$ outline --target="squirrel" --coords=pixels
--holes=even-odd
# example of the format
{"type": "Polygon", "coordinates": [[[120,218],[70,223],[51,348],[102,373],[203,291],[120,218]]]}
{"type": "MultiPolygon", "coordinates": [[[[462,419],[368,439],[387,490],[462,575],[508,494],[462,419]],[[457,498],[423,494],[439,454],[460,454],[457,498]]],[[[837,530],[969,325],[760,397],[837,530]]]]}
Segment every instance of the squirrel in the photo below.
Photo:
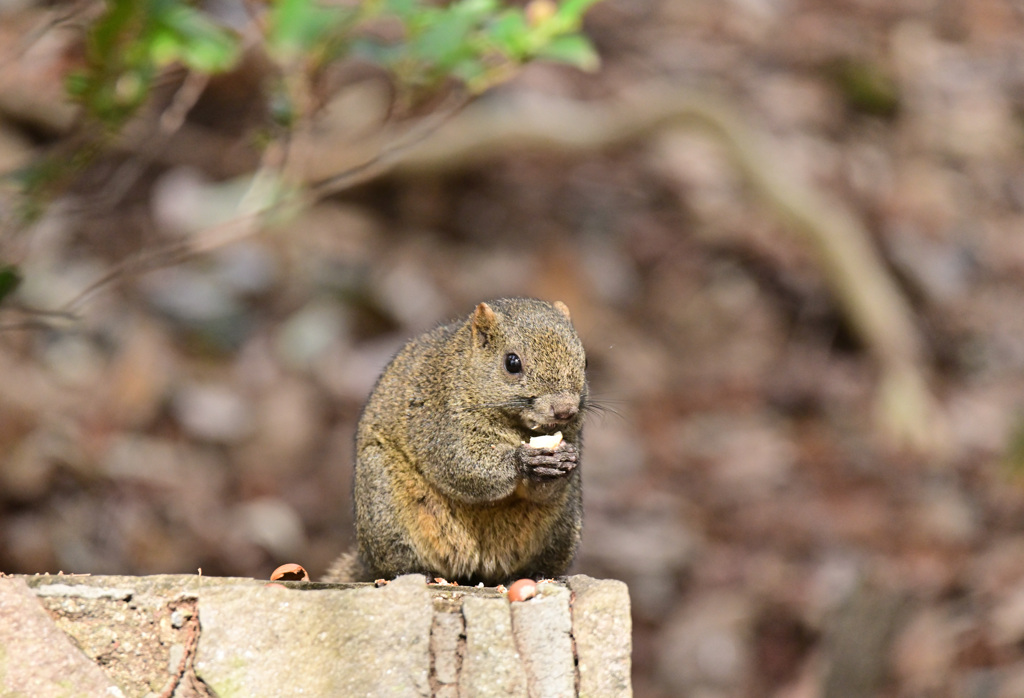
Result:
{"type": "Polygon", "coordinates": [[[408,342],[387,365],[371,393],[357,426],[354,480],[357,550],[341,556],[328,573],[328,581],[372,581],[415,572],[460,583],[493,585],[528,576],[536,578],[562,576],[572,561],[580,540],[582,515],[580,471],[582,423],[588,396],[585,353],[565,303],[515,298],[480,303],[469,317],[435,329],[408,342]],[[556,447],[534,447],[527,443],[531,436],[561,431],[563,440],[556,447]]]}

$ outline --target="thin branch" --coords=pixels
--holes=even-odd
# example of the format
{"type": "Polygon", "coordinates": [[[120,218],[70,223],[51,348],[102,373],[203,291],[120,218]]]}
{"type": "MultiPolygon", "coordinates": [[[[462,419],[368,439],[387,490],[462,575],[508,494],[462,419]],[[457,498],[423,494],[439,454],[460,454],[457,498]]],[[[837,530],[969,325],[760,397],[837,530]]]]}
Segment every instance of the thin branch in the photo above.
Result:
{"type": "Polygon", "coordinates": [[[82,320],[80,316],[71,312],[37,309],[14,303],[8,303],[3,310],[7,313],[12,313],[25,316],[25,319],[14,321],[0,322],[0,332],[26,330],[45,330],[54,328],[60,320],[66,323],[73,323],[82,320]]]}
{"type": "Polygon", "coordinates": [[[380,176],[399,164],[462,111],[472,99],[467,93],[460,91],[448,98],[439,110],[430,114],[382,149],[380,153],[366,162],[315,183],[310,188],[311,194],[317,200],[380,176]]]}

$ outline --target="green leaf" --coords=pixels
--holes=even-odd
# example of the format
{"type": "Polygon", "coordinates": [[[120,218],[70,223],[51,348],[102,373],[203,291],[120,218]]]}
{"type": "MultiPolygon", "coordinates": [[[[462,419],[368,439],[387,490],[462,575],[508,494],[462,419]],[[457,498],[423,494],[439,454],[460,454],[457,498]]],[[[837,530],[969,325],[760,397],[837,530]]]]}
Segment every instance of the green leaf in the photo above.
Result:
{"type": "Polygon", "coordinates": [[[240,53],[240,43],[237,37],[220,27],[200,12],[186,5],[175,2],[164,9],[155,17],[155,27],[150,46],[150,55],[159,66],[175,61],[180,61],[192,69],[207,73],[221,72],[230,69],[236,62],[240,53]]]}
{"type": "Polygon", "coordinates": [[[494,0],[464,0],[452,6],[456,11],[474,16],[477,20],[481,20],[487,16],[492,15],[498,8],[498,3],[494,0]]]}
{"type": "Polygon", "coordinates": [[[483,63],[477,58],[467,58],[453,66],[452,73],[454,76],[471,86],[485,79],[487,70],[483,63]]]}
{"type": "Polygon", "coordinates": [[[587,10],[599,0],[566,0],[559,5],[557,14],[565,18],[580,21],[587,10]]]}
{"type": "Polygon", "coordinates": [[[488,33],[491,40],[499,49],[508,54],[517,58],[523,58],[529,51],[531,30],[521,12],[505,12],[491,23],[488,29],[488,33]]]}
{"type": "Polygon", "coordinates": [[[600,59],[592,44],[585,36],[578,34],[571,34],[555,38],[538,52],[538,57],[564,63],[586,71],[596,71],[600,64],[600,59]]]}
{"type": "Polygon", "coordinates": [[[74,70],[65,77],[65,89],[69,95],[75,98],[81,98],[86,94],[90,87],[90,77],[85,71],[79,70],[74,70]]]}
{"type": "Polygon", "coordinates": [[[442,66],[448,66],[454,58],[465,51],[466,38],[473,24],[472,18],[464,15],[455,14],[441,17],[421,34],[414,43],[414,48],[418,56],[432,63],[442,66]]]}
{"type": "Polygon", "coordinates": [[[237,43],[224,41],[206,41],[188,44],[181,58],[183,63],[195,70],[205,73],[215,73],[227,71],[235,65],[240,54],[240,48],[237,43]]]}
{"type": "Polygon", "coordinates": [[[157,65],[167,65],[179,59],[181,51],[181,43],[175,34],[165,28],[158,28],[151,37],[149,43],[149,52],[150,56],[157,65]]]}
{"type": "Polygon", "coordinates": [[[18,268],[13,265],[0,264],[0,304],[4,301],[6,297],[15,291],[22,282],[22,276],[18,268]]]}
{"type": "Polygon", "coordinates": [[[286,57],[293,57],[314,51],[328,37],[337,31],[344,22],[354,16],[353,11],[341,7],[321,5],[313,0],[281,0],[274,4],[269,21],[268,41],[276,51],[286,57]]]}
{"type": "Polygon", "coordinates": [[[386,0],[384,3],[384,11],[401,17],[408,15],[417,9],[418,0],[386,0]]]}

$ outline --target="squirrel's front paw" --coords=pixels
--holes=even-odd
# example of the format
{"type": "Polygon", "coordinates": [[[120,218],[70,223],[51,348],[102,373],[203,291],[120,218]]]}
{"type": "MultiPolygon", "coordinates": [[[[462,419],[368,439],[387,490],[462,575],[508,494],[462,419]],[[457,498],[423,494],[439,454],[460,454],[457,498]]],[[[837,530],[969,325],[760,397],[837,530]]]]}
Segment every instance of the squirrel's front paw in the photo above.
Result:
{"type": "Polygon", "coordinates": [[[574,446],[563,440],[556,448],[537,448],[524,444],[519,447],[519,460],[524,473],[529,478],[542,481],[555,479],[567,476],[575,469],[578,463],[578,452],[574,446]]]}

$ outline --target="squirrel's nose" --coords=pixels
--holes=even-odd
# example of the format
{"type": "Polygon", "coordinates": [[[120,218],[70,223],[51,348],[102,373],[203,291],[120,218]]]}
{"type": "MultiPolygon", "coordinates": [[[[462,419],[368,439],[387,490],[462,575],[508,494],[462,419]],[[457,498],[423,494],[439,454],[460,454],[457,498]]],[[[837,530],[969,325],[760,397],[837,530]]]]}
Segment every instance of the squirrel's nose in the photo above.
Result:
{"type": "Polygon", "coordinates": [[[551,407],[553,417],[557,420],[562,421],[567,421],[573,418],[579,412],[579,401],[576,397],[575,399],[565,399],[553,401],[551,407]]]}

